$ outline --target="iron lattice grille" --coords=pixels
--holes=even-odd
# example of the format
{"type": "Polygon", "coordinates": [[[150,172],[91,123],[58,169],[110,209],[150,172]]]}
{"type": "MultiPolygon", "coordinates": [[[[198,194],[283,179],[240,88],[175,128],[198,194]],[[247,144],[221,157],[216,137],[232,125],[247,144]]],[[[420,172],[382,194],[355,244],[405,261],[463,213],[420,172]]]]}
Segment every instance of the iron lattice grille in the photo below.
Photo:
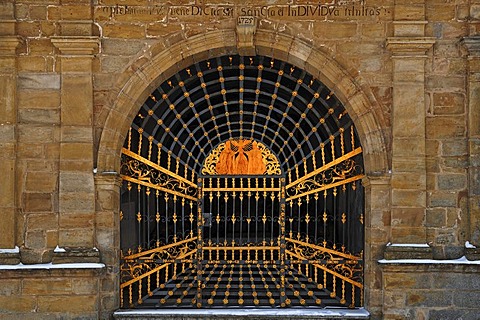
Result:
{"type": "Polygon", "coordinates": [[[305,71],[285,62],[265,57],[226,56],[196,63],[169,78],[156,89],[142,106],[132,124],[122,152],[121,240],[122,252],[122,273],[121,296],[122,307],[138,307],[153,308],[167,306],[204,307],[224,305],[279,306],[303,305],[356,307],[362,305],[363,205],[363,188],[360,181],[363,177],[362,150],[350,117],[332,91],[305,71]],[[228,146],[242,145],[260,147],[266,166],[274,167],[275,176],[255,175],[242,171],[221,175],[216,171],[220,153],[228,146]]]}

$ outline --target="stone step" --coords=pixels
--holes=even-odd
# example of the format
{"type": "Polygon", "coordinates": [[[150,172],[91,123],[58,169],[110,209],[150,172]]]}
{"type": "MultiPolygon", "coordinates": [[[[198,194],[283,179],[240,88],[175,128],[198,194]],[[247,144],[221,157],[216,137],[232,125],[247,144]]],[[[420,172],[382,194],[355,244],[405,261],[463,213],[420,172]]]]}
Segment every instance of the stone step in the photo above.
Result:
{"type": "Polygon", "coordinates": [[[176,309],[146,310],[120,310],[114,313],[114,319],[123,320],[145,320],[150,319],[173,320],[277,320],[280,318],[283,320],[311,320],[315,319],[330,320],[346,319],[355,320],[361,320],[370,319],[370,315],[368,311],[362,308],[351,309],[341,308],[281,308],[231,308],[227,307],[223,308],[197,309],[192,307],[191,309],[186,308],[176,309]]]}

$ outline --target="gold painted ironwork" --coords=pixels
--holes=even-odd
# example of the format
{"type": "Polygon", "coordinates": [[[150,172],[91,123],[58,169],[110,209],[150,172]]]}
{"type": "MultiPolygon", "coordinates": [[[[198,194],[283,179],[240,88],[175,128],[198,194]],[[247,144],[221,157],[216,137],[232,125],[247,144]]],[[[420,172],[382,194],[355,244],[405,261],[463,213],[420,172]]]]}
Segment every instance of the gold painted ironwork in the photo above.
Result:
{"type": "Polygon", "coordinates": [[[122,307],[163,306],[192,306],[198,308],[212,306],[321,306],[357,307],[362,305],[363,252],[356,247],[350,253],[352,241],[348,239],[352,226],[356,223],[354,233],[362,229],[364,220],[363,209],[344,205],[353,198],[361,197],[363,190],[359,181],[364,177],[361,157],[362,151],[352,123],[333,92],[294,66],[268,58],[260,63],[255,57],[231,57],[200,62],[187,68],[175,77],[169,79],[148,98],[129,131],[122,154],[121,176],[124,181],[122,200],[121,224],[128,227],[134,239],[125,245],[122,254],[120,297],[122,307]],[[202,108],[190,84],[195,82],[206,104],[202,108]],[[284,79],[292,82],[288,96],[281,99],[284,79]],[[274,75],[271,91],[266,96],[261,87],[274,75]],[[312,96],[301,101],[299,96],[306,90],[312,96]],[[221,101],[217,104],[210,99],[218,93],[221,101]],[[238,81],[237,87],[229,87],[232,77],[238,81]],[[231,102],[231,92],[238,93],[238,100],[231,102]],[[277,115],[279,100],[286,106],[277,115]],[[190,114],[196,129],[185,120],[190,114]],[[255,83],[253,90],[244,84],[248,81],[255,83]],[[234,77],[228,74],[232,68],[239,73],[234,77]],[[218,92],[211,91],[212,85],[216,81],[218,92]],[[217,136],[224,140],[215,147],[217,136]],[[338,123],[333,131],[331,123],[338,123]],[[184,131],[174,130],[175,125],[184,131]]]}
{"type": "Polygon", "coordinates": [[[247,174],[258,175],[281,175],[281,170],[280,165],[276,156],[263,144],[253,140],[234,139],[218,145],[209,155],[206,159],[203,166],[202,174],[207,175],[243,175],[247,174]]]}

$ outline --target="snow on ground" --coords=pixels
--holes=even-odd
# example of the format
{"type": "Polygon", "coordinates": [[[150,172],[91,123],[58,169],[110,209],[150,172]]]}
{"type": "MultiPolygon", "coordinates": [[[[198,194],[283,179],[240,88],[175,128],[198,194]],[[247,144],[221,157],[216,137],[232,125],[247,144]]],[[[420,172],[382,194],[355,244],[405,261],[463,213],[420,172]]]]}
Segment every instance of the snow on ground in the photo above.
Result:
{"type": "Polygon", "coordinates": [[[378,261],[379,263],[384,264],[449,264],[472,265],[480,265],[480,261],[478,260],[472,261],[468,260],[465,256],[462,257],[457,259],[449,260],[445,260],[423,259],[402,259],[392,260],[382,259],[378,261]]]}
{"type": "Polygon", "coordinates": [[[5,253],[5,254],[12,253],[19,253],[19,247],[17,246],[13,249],[0,249],[0,254],[5,253]]]}
{"type": "Polygon", "coordinates": [[[42,269],[94,269],[103,268],[106,266],[101,263],[72,263],[54,264],[50,263],[44,264],[33,264],[25,265],[21,263],[15,265],[0,265],[0,270],[19,270],[42,269]]]}

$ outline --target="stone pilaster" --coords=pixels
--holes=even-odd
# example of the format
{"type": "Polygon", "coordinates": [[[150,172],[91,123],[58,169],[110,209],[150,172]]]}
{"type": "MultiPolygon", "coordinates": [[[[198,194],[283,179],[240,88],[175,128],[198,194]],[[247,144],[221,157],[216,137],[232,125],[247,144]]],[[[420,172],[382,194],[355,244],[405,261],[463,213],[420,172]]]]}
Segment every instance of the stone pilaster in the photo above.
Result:
{"type": "Polygon", "coordinates": [[[394,37],[388,38],[386,44],[392,55],[393,71],[392,140],[391,208],[391,231],[389,241],[395,244],[426,244],[425,218],[426,210],[426,147],[425,140],[426,136],[425,75],[425,64],[428,51],[434,43],[434,39],[425,37],[425,2],[418,0],[405,5],[399,2],[395,6],[394,37]]]}
{"type": "MultiPolygon", "coordinates": [[[[0,171],[0,175],[2,178],[2,186],[0,189],[0,248],[11,249],[15,247],[15,214],[17,205],[15,188],[16,182],[16,135],[17,117],[16,94],[16,80],[17,76],[16,65],[16,48],[21,44],[21,39],[14,36],[1,36],[0,39],[0,158],[1,162],[0,171]]],[[[0,254],[0,263],[6,263],[2,259],[2,254],[0,254]]]]}
{"type": "Polygon", "coordinates": [[[430,49],[434,42],[432,39],[420,37],[396,37],[387,39],[387,47],[392,52],[393,68],[393,82],[392,133],[393,140],[392,147],[392,173],[391,177],[392,195],[392,214],[391,243],[426,243],[426,237],[424,224],[426,205],[426,168],[425,127],[425,67],[426,51],[430,49]]]}
{"type": "Polygon", "coordinates": [[[477,248],[480,247],[480,106],[480,36],[466,37],[462,41],[468,52],[468,59],[467,90],[468,99],[467,110],[468,128],[467,132],[469,164],[468,165],[468,201],[470,233],[469,239],[477,248]]]}
{"type": "Polygon", "coordinates": [[[89,260],[92,255],[90,252],[95,245],[95,194],[93,166],[94,162],[93,147],[93,83],[92,70],[94,54],[98,51],[99,42],[97,37],[64,37],[60,38],[53,38],[52,42],[59,51],[61,74],[61,126],[60,149],[59,188],[59,246],[69,248],[75,257],[88,256],[89,260]]]}
{"type": "Polygon", "coordinates": [[[95,174],[96,204],[96,212],[95,227],[96,245],[102,254],[102,262],[107,265],[107,271],[105,276],[102,280],[100,295],[100,318],[107,318],[111,311],[118,309],[120,305],[119,296],[120,296],[118,283],[120,282],[119,276],[120,244],[120,190],[122,181],[119,175],[113,172],[95,174]]]}
{"type": "Polygon", "coordinates": [[[365,212],[370,214],[365,215],[365,250],[364,254],[365,264],[364,282],[365,286],[365,305],[374,318],[380,317],[383,304],[382,291],[383,288],[380,268],[377,261],[383,257],[383,251],[389,235],[391,215],[390,208],[390,177],[386,176],[366,177],[362,182],[365,189],[365,212]]]}

